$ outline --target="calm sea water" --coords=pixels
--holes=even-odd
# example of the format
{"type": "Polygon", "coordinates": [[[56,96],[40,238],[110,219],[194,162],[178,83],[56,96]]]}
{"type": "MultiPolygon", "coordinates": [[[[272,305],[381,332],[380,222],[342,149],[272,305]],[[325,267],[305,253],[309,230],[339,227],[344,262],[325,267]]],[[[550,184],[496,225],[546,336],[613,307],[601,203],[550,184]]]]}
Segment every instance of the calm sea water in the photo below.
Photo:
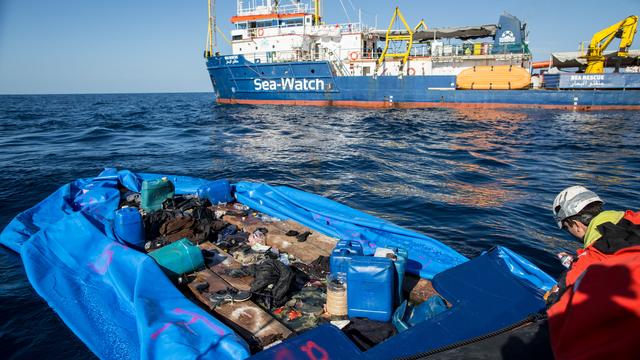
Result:
{"type": "MultiPolygon", "coordinates": [[[[577,112],[534,110],[373,110],[271,106],[215,106],[211,94],[140,94],[112,95],[0,96],[0,229],[18,213],[29,208],[63,184],[77,178],[97,175],[103,167],[118,167],[138,171],[170,173],[200,177],[258,181],[290,186],[316,193],[434,237],[470,258],[499,244],[520,253],[554,276],[562,270],[554,255],[558,251],[575,249],[578,245],[554,226],[549,206],[557,192],[572,184],[586,185],[603,197],[609,208],[640,208],[640,112],[577,112]]],[[[93,356],[30,286],[18,255],[0,246],[0,345],[4,357],[79,359],[93,356]]]]}

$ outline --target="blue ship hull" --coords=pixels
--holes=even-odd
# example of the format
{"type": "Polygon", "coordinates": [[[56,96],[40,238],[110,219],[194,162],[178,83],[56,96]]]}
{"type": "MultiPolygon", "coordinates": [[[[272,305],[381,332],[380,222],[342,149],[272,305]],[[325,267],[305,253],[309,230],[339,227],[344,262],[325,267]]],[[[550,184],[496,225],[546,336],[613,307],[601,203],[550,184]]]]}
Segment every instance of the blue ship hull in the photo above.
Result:
{"type": "Polygon", "coordinates": [[[586,110],[640,109],[640,85],[640,74],[633,74],[632,89],[507,90],[456,90],[455,76],[442,75],[424,76],[336,76],[328,61],[311,62],[257,63],[250,62],[240,55],[211,57],[206,62],[218,103],[231,104],[264,104],[330,106],[347,106],[377,108],[479,107],[489,108],[512,107],[529,107],[586,110]]]}

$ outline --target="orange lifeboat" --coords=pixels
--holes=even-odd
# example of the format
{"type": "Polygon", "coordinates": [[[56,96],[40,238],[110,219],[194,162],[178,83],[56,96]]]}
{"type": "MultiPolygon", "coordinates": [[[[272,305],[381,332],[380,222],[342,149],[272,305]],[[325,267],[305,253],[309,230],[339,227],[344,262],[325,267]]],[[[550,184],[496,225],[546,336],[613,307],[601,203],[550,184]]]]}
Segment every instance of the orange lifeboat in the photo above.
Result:
{"type": "Polygon", "coordinates": [[[479,90],[509,90],[524,89],[528,88],[531,82],[531,76],[528,70],[518,66],[506,65],[498,66],[476,66],[462,71],[456,78],[458,89],[479,90]]]}

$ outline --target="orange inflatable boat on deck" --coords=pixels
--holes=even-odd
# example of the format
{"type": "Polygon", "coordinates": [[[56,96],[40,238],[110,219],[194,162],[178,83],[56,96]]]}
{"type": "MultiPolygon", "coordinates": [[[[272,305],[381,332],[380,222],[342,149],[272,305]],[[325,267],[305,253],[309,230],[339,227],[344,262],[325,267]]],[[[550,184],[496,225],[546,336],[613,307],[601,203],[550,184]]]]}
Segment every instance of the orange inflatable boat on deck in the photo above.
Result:
{"type": "Polygon", "coordinates": [[[457,77],[456,81],[458,89],[477,90],[504,90],[527,89],[531,82],[531,76],[528,70],[519,66],[505,65],[499,66],[476,66],[462,71],[457,77]]]}

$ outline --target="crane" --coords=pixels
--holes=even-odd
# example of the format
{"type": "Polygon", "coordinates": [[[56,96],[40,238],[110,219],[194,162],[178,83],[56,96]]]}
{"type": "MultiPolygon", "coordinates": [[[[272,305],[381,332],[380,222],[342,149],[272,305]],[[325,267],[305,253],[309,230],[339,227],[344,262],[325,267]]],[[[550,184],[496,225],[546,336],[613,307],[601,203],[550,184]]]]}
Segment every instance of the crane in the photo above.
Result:
{"type": "Polygon", "coordinates": [[[603,54],[605,50],[615,38],[621,38],[618,53],[618,57],[627,57],[629,48],[632,44],[635,35],[637,30],[638,20],[638,16],[632,15],[613,25],[596,33],[592,38],[586,56],[583,57],[587,59],[587,67],[585,72],[591,74],[599,74],[604,72],[604,64],[605,58],[603,54]]]}

